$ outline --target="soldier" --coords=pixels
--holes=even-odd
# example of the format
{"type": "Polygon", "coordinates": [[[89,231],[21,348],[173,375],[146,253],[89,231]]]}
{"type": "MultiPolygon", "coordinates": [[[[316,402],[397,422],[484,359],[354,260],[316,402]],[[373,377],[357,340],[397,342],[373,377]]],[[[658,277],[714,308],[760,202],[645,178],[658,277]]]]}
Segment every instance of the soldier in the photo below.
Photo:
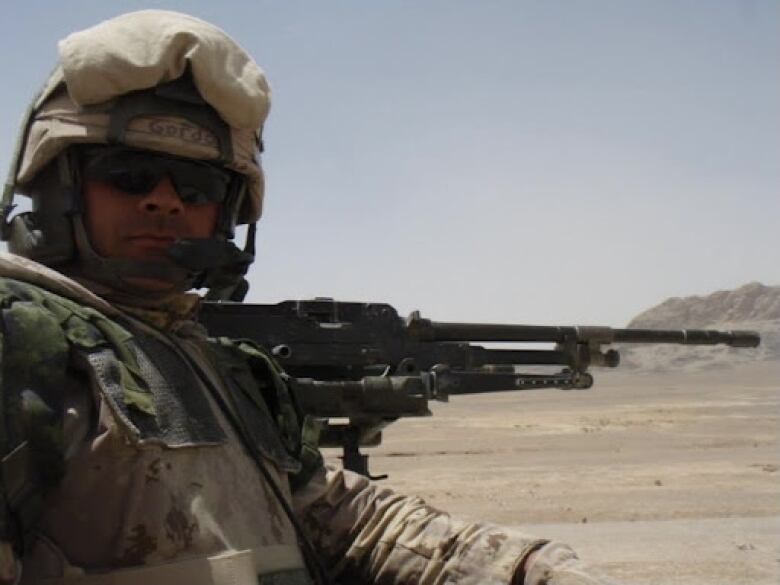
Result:
{"type": "Polygon", "coordinates": [[[123,15],[67,37],[59,45],[59,62],[25,120],[3,203],[3,217],[7,219],[15,191],[32,197],[33,210],[3,222],[3,235],[12,253],[0,256],[0,332],[2,339],[0,571],[3,582],[94,585],[157,584],[223,585],[332,583],[586,584],[607,582],[584,568],[569,548],[505,528],[457,521],[416,498],[397,495],[356,474],[323,466],[312,424],[298,410],[277,365],[257,347],[243,342],[211,339],[196,321],[199,299],[190,289],[207,287],[214,298],[241,297],[244,274],[253,259],[254,224],[261,214],[264,187],[259,158],[262,128],[269,108],[269,89],[263,72],[226,33],[198,19],[166,11],[144,11],[123,15]],[[251,224],[243,251],[232,242],[237,224],[251,224]]]}

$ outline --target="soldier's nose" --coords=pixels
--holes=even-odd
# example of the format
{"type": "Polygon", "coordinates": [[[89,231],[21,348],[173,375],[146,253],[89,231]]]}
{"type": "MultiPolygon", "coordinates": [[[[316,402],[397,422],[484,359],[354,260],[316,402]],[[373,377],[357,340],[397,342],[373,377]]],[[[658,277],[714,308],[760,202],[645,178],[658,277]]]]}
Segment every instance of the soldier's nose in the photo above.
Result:
{"type": "Polygon", "coordinates": [[[147,213],[169,215],[175,215],[181,213],[183,209],[183,203],[169,177],[164,177],[152,190],[143,195],[139,203],[142,210],[147,213]]]}

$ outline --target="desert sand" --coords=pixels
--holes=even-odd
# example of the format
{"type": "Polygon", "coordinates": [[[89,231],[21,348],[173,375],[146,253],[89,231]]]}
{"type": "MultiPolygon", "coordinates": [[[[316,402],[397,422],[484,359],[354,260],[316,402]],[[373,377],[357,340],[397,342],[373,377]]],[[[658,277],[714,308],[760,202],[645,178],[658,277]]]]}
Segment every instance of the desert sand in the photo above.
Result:
{"type": "MultiPolygon", "coordinates": [[[[778,585],[780,578],[780,360],[696,372],[643,374],[626,371],[596,371],[596,385],[589,391],[542,390],[472,396],[454,396],[448,404],[433,403],[434,417],[402,420],[386,429],[383,446],[369,450],[372,474],[389,473],[383,484],[400,492],[421,495],[427,502],[460,517],[518,526],[537,535],[560,539],[573,545],[581,557],[623,583],[685,585],[778,585]]],[[[331,460],[338,453],[329,449],[331,460]]]]}

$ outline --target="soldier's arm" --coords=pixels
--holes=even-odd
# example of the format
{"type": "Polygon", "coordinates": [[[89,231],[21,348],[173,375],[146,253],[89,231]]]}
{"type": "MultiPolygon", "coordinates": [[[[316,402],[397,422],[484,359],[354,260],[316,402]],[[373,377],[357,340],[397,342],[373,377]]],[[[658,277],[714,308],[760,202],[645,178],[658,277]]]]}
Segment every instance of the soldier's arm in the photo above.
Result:
{"type": "Polygon", "coordinates": [[[17,556],[29,542],[43,509],[42,502],[48,491],[57,484],[65,470],[67,460],[81,446],[91,430],[94,409],[93,398],[87,378],[73,367],[68,342],[60,326],[62,320],[41,302],[39,296],[23,283],[10,284],[6,279],[0,279],[0,298],[4,307],[0,317],[0,402],[2,409],[0,452],[3,461],[0,488],[3,503],[0,542],[0,584],[17,582],[19,566],[17,556]]]}
{"type": "Polygon", "coordinates": [[[362,476],[338,469],[322,468],[304,488],[294,494],[294,504],[307,532],[329,567],[337,575],[385,583],[443,582],[461,585],[474,584],[553,584],[603,585],[611,582],[585,567],[568,547],[531,536],[513,528],[460,521],[414,497],[402,496],[370,482],[362,476]]]}
{"type": "MultiPolygon", "coordinates": [[[[67,384],[63,391],[65,396],[65,409],[63,427],[63,450],[66,461],[71,456],[80,448],[93,430],[92,420],[95,407],[91,398],[91,393],[87,384],[82,384],[80,379],[76,377],[67,384]]],[[[21,565],[15,551],[14,543],[9,540],[0,540],[0,585],[11,585],[18,582],[21,565]]]]}

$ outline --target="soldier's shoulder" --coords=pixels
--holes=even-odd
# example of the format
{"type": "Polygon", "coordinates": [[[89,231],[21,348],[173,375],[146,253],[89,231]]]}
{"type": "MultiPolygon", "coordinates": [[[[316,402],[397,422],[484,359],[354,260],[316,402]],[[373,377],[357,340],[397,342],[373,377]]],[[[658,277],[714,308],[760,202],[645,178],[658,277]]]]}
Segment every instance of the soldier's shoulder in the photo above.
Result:
{"type": "Polygon", "coordinates": [[[108,303],[94,294],[77,282],[54,270],[29,259],[9,253],[0,253],[0,298],[7,299],[32,300],[39,300],[43,297],[54,296],[84,306],[93,308],[105,314],[112,315],[117,311],[108,303]]]}

